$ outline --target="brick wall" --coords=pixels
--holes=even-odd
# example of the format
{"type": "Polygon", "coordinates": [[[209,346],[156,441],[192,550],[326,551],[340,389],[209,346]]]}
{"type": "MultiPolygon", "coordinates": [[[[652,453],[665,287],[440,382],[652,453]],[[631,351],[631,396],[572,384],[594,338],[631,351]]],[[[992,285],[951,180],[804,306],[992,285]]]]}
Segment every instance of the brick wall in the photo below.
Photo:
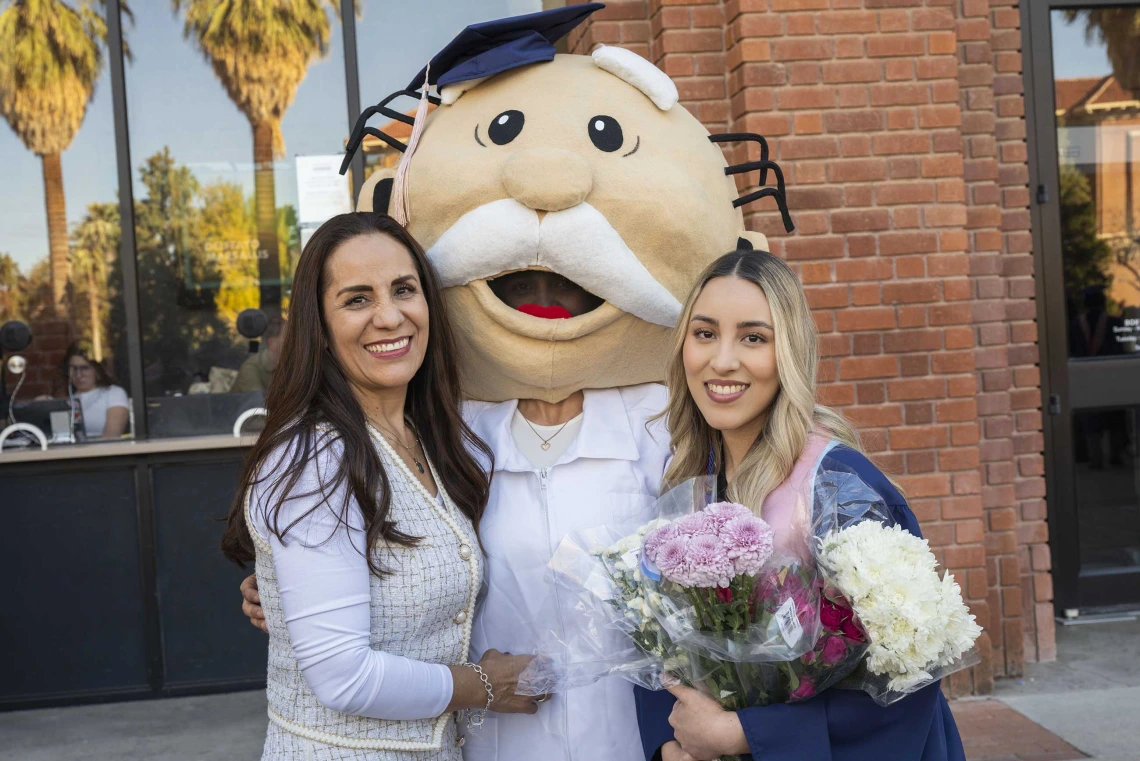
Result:
{"type": "MultiPolygon", "coordinates": [[[[821,397],[857,423],[876,462],[898,478],[941,561],[954,573],[986,633],[980,643],[984,662],[951,680],[951,693],[989,693],[995,676],[1021,674],[1025,660],[1054,658],[1051,577],[1045,518],[1041,423],[1018,7],[1014,0],[621,0],[599,13],[571,42],[573,52],[587,52],[597,43],[630,45],[676,80],[683,104],[712,131],[758,132],[768,138],[786,177],[797,232],[787,235],[767,200],[746,209],[746,223],[769,236],[771,250],[794,265],[804,284],[822,337],[821,397]]],[[[756,146],[727,147],[732,161],[760,157],[756,146]]],[[[742,192],[755,177],[739,177],[742,192]]]]}
{"type": "Polygon", "coordinates": [[[980,388],[978,400],[982,432],[983,498],[986,516],[988,606],[1001,614],[1002,630],[993,630],[994,674],[1012,676],[1022,673],[1025,660],[1054,658],[1052,596],[1045,517],[1041,422],[1030,226],[1028,177],[1020,51],[1022,42],[1018,4],[1012,0],[962,0],[957,21],[965,170],[970,206],[968,225],[980,388]]]}
{"type": "MultiPolygon", "coordinates": [[[[60,367],[69,342],[69,323],[65,320],[49,320],[34,321],[30,326],[33,337],[32,343],[24,350],[17,353],[27,360],[24,383],[20,390],[17,401],[29,401],[40,395],[51,395],[63,388],[63,381],[60,372],[60,367]]],[[[9,393],[13,391],[19,378],[8,371],[6,364],[7,354],[3,370],[9,393]]],[[[0,415],[0,419],[7,418],[6,408],[0,415]]]]}
{"type": "MultiPolygon", "coordinates": [[[[631,50],[646,58],[650,57],[649,47],[650,29],[647,0],[608,0],[604,9],[594,14],[588,22],[572,30],[568,37],[569,49],[572,53],[588,54],[597,44],[618,45],[631,50]]],[[[581,4],[589,0],[570,0],[567,5],[581,4]]]]}

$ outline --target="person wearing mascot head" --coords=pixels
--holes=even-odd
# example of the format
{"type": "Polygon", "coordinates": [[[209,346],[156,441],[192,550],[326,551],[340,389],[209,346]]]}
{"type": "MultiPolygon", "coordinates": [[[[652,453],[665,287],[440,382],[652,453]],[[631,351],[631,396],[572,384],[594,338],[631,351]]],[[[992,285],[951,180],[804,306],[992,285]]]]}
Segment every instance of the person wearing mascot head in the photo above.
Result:
{"type": "MultiPolygon", "coordinates": [[[[495,454],[491,494],[479,529],[486,552],[484,592],[472,635],[472,658],[491,648],[513,653],[534,653],[543,626],[572,637],[571,601],[547,600],[546,566],[564,535],[638,512],[657,497],[670,449],[664,423],[652,419],[665,408],[664,365],[682,300],[700,271],[719,255],[740,246],[767,249],[765,236],[745,229],[733,172],[757,170],[777,183],[744,201],[774,196],[790,228],[779,167],[767,161],[767,145],[757,136],[727,136],[760,141],[765,161],[731,168],[703,125],[678,103],[677,87],[663,72],[629,50],[603,46],[589,55],[554,55],[553,43],[601,5],[590,4],[474,26],[437,54],[407,89],[436,86],[440,104],[428,117],[422,102],[400,167],[372,175],[362,191],[360,209],[387,211],[408,225],[439,273],[461,350],[459,365],[468,397],[465,418],[495,454]]],[[[633,759],[642,755],[633,686],[625,680],[612,678],[551,697],[535,716],[490,713],[479,731],[469,733],[464,750],[467,761],[519,761],[538,758],[633,759]]]]}
{"type": "MultiPolygon", "coordinates": [[[[579,624],[544,581],[546,565],[564,535],[637,512],[657,497],[669,452],[669,436],[658,416],[667,402],[662,382],[671,333],[685,295],[700,271],[726,250],[768,247],[764,235],[746,230],[740,206],[767,197],[774,198],[790,231],[781,170],[767,159],[768,144],[757,135],[712,136],[679,102],[675,84],[651,63],[626,50],[603,46],[588,56],[555,54],[554,43],[603,5],[593,3],[473,25],[437,54],[407,88],[364,112],[350,140],[345,164],[368,133],[405,152],[397,169],[374,172],[362,189],[358,211],[387,211],[415,235],[439,274],[459,346],[467,422],[493,453],[491,492],[479,529],[486,555],[484,584],[469,647],[474,661],[487,649],[526,654],[537,650],[537,618],[554,615],[540,624],[568,630],[579,624]],[[717,143],[743,140],[759,143],[762,160],[729,167],[717,143]],[[413,123],[408,145],[364,124],[374,114],[413,123]],[[776,182],[740,199],[732,175],[750,171],[776,182]],[[387,106],[399,94],[421,98],[414,121],[387,106]]],[[[635,759],[643,753],[632,684],[610,678],[545,700],[535,717],[489,713],[484,724],[465,738],[465,759],[635,759]]]]}

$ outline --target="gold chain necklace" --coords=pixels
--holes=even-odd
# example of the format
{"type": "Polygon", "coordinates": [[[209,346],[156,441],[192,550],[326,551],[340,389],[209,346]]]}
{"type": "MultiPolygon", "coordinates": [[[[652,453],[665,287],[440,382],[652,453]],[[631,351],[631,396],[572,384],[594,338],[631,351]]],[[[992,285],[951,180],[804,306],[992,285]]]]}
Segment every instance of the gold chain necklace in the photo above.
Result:
{"type": "Polygon", "coordinates": [[[553,439],[562,432],[562,431],[574,418],[569,419],[561,425],[555,433],[548,438],[544,438],[537,430],[531,422],[520,412],[520,415],[537,437],[541,440],[541,449],[545,451],[549,450],[553,439]]]}
{"type": "MultiPolygon", "coordinates": [[[[414,449],[408,446],[401,441],[395,435],[379,424],[373,423],[389,439],[403,448],[408,451],[420,474],[425,474],[425,468],[423,464],[417,457],[414,449]]],[[[413,437],[417,446],[420,446],[420,442],[413,429],[413,437]]]]}

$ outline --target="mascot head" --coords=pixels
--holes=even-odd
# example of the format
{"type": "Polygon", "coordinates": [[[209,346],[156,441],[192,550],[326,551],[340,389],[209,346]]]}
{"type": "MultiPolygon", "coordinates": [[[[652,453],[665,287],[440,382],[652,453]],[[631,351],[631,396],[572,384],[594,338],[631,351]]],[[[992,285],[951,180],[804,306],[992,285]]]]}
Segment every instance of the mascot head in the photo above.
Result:
{"type": "Polygon", "coordinates": [[[363,188],[359,210],[385,210],[405,220],[439,272],[458,335],[466,394],[487,401],[526,397],[558,402],[579,389],[614,387],[661,380],[672,327],[679,315],[681,301],[701,270],[719,255],[740,246],[767,249],[763,234],[745,231],[740,205],[767,196],[775,198],[790,230],[781,173],[767,158],[767,144],[756,135],[712,136],[677,100],[677,89],[666,75],[643,58],[621,48],[601,47],[590,56],[555,55],[553,43],[601,5],[593,3],[475,25],[463,31],[409,86],[364,113],[349,143],[349,156],[368,133],[404,151],[399,169],[375,171],[363,188]],[[422,97],[408,146],[364,124],[374,113],[407,122],[413,121],[386,105],[399,94],[422,97]],[[761,145],[761,160],[728,167],[718,143],[753,139],[761,145]],[[777,183],[740,199],[732,175],[750,170],[777,183]],[[427,116],[427,99],[440,105],[427,116]],[[427,95],[434,84],[439,98],[427,95]]]}

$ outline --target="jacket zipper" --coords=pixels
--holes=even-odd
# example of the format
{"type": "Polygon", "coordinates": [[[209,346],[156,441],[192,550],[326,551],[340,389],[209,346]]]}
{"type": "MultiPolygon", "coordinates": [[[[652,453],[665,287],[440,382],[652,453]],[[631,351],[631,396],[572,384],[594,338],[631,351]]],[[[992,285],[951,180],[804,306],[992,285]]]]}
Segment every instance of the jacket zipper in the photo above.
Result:
{"type": "MultiPolygon", "coordinates": [[[[543,468],[539,470],[540,480],[541,499],[549,553],[552,558],[555,550],[552,537],[548,493],[548,468],[543,468]]],[[[567,695],[563,695],[561,700],[562,716],[562,738],[567,760],[572,761],[572,753],[570,747],[569,738],[568,701],[567,695]]],[[[553,590],[554,601],[557,612],[561,638],[564,642],[566,629],[563,617],[562,608],[556,585],[553,590]]]]}

